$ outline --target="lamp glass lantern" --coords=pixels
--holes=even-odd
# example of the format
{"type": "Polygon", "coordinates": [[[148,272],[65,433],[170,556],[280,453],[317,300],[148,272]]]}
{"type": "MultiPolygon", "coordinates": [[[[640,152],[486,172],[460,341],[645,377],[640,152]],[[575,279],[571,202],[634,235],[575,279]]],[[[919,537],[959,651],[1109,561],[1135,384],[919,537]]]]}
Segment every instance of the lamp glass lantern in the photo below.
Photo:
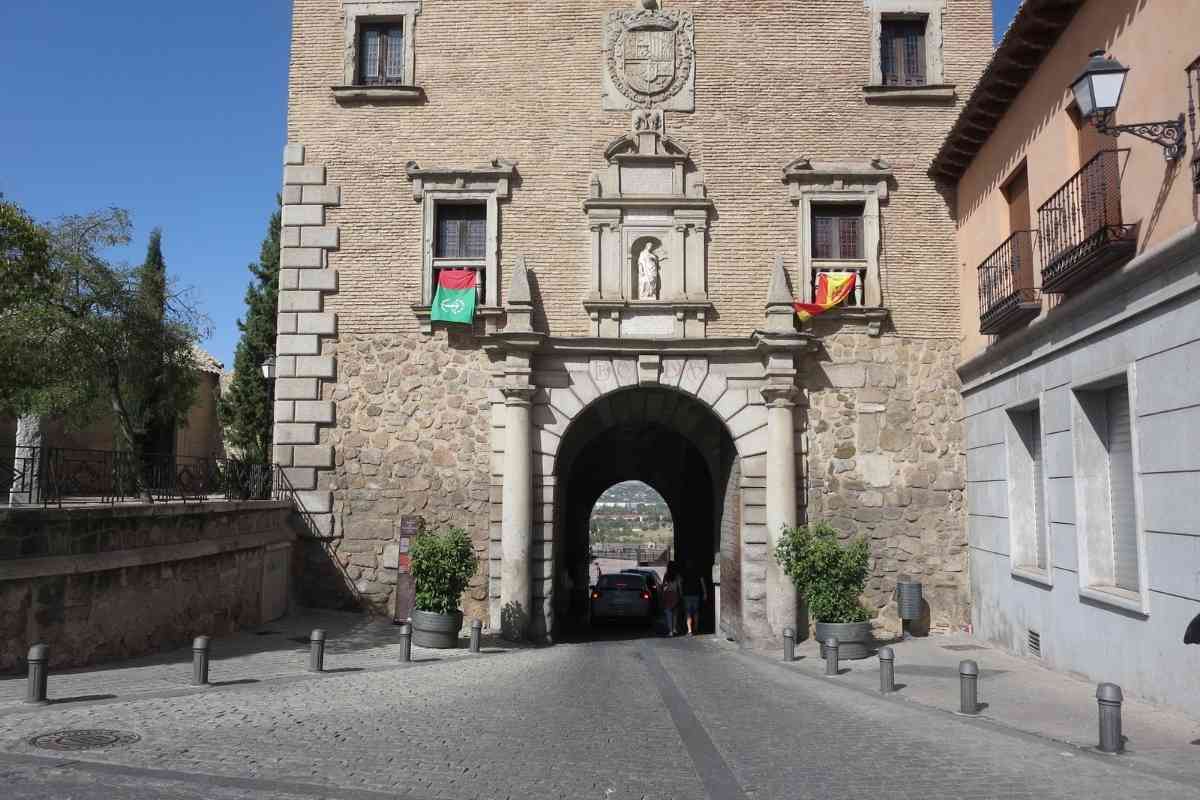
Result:
{"type": "Polygon", "coordinates": [[[262,363],[260,368],[264,378],[269,381],[274,381],[276,374],[276,360],[274,355],[271,355],[262,363]]]}
{"type": "Polygon", "coordinates": [[[1089,60],[1082,73],[1076,78],[1071,87],[1080,112],[1084,119],[1093,120],[1105,120],[1114,112],[1119,104],[1129,69],[1114,59],[1105,55],[1103,49],[1091,52],[1089,60]]]}

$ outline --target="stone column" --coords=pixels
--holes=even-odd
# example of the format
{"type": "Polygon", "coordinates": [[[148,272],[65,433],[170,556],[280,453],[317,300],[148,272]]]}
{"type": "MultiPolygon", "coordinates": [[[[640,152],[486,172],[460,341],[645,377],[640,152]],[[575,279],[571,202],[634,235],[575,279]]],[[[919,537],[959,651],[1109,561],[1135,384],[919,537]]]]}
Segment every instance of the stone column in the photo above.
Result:
{"type": "Polygon", "coordinates": [[[796,627],[797,593],[791,580],[784,572],[774,557],[775,549],[785,528],[795,527],[797,520],[797,504],[794,429],[795,387],[764,389],[762,393],[768,405],[768,432],[766,474],[766,511],[768,534],[767,585],[767,619],[772,639],[778,638],[785,627],[796,627]]]}
{"type": "Polygon", "coordinates": [[[504,472],[502,481],[501,578],[501,629],[503,637],[515,641],[525,640],[530,625],[532,609],[531,559],[533,527],[531,403],[532,387],[524,386],[517,387],[509,386],[502,389],[506,399],[505,416],[504,472]]]}

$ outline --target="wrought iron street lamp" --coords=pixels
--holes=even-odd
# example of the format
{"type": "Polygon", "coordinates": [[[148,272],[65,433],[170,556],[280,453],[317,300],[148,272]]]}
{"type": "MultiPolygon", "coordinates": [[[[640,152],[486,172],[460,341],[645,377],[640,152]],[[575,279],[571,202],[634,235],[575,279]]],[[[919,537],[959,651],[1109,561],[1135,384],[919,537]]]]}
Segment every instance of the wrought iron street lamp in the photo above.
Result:
{"type": "Polygon", "coordinates": [[[1187,146],[1183,113],[1175,120],[1113,126],[1111,122],[1121,99],[1127,74],[1130,70],[1101,50],[1091,52],[1089,60],[1083,71],[1072,84],[1071,88],[1082,117],[1092,123],[1101,134],[1115,137],[1122,133],[1128,133],[1163,146],[1166,160],[1174,161],[1183,157],[1187,146]]]}
{"type": "Polygon", "coordinates": [[[261,370],[264,377],[268,382],[273,382],[276,376],[276,360],[274,355],[270,355],[261,365],[261,370]]]}

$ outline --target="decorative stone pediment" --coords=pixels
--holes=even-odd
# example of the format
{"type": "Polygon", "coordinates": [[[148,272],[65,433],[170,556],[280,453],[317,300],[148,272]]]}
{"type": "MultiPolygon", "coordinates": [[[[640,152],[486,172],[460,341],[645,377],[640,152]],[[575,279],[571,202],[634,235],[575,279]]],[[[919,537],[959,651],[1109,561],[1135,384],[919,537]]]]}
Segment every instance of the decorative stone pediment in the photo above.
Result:
{"type": "Polygon", "coordinates": [[[642,0],[635,8],[610,12],[605,18],[602,38],[603,58],[602,106],[604,110],[625,110],[650,107],[672,111],[693,111],[695,90],[694,20],[690,11],[662,10],[656,0],[642,0]]]}
{"type": "Polygon", "coordinates": [[[687,150],[666,135],[661,109],[633,111],[630,133],[611,142],[605,152],[608,168],[592,176],[585,206],[592,235],[591,291],[583,304],[592,320],[595,335],[613,338],[646,337],[673,338],[703,337],[712,308],[707,291],[706,264],[708,222],[712,207],[701,175],[691,169],[687,150]]]}
{"type": "Polygon", "coordinates": [[[879,158],[865,160],[815,161],[802,157],[789,162],[783,169],[783,181],[790,185],[790,196],[793,201],[798,200],[805,189],[814,190],[827,189],[838,191],[847,188],[864,189],[869,188],[877,194],[879,199],[886,201],[888,197],[888,185],[893,176],[890,163],[879,158]]]}

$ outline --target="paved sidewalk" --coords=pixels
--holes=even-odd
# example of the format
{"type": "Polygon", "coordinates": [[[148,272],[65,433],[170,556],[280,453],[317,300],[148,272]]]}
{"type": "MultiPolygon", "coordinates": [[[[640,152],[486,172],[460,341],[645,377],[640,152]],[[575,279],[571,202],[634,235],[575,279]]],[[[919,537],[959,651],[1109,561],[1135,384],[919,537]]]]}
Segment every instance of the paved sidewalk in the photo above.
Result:
{"type": "MultiPolygon", "coordinates": [[[[292,678],[319,677],[307,672],[310,631],[322,627],[327,633],[324,668],[333,673],[395,667],[401,663],[398,627],[383,619],[373,619],[357,613],[314,610],[302,610],[285,618],[224,637],[214,638],[211,645],[210,683],[222,687],[292,678]]],[[[140,696],[204,690],[191,686],[192,652],[189,646],[147,657],[111,662],[88,668],[51,672],[48,683],[48,696],[53,704],[101,702],[140,696]]],[[[26,692],[26,677],[0,676],[0,716],[22,707],[26,692]]],[[[468,650],[433,650],[413,646],[412,661],[417,664],[465,657],[468,650]]],[[[501,650],[491,638],[484,637],[484,652],[497,652],[501,650]]]]}
{"type": "MultiPolygon", "coordinates": [[[[890,645],[895,653],[895,680],[899,691],[891,698],[954,713],[959,712],[959,662],[970,658],[980,667],[979,702],[985,706],[979,716],[981,720],[1094,752],[1098,739],[1096,684],[1045,668],[1031,659],[1017,657],[964,634],[949,634],[910,639],[890,645]]],[[[1113,761],[1176,779],[1191,779],[1200,786],[1200,722],[1177,711],[1126,697],[1122,710],[1126,752],[1113,761]]],[[[797,645],[797,660],[785,668],[877,694],[879,686],[879,663],[877,658],[841,662],[842,676],[826,679],[817,641],[811,640],[797,645]]]]}

